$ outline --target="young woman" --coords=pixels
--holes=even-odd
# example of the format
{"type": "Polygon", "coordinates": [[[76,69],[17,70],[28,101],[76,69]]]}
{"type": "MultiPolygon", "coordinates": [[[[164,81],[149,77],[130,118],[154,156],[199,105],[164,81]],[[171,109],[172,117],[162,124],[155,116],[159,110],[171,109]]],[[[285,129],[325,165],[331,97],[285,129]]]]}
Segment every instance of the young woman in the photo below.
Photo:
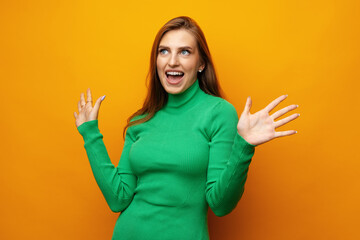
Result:
{"type": "Polygon", "coordinates": [[[148,78],[150,82],[148,94],[142,108],[129,117],[126,132],[124,146],[118,166],[114,167],[110,160],[98,127],[98,114],[100,105],[104,98],[98,98],[93,106],[91,91],[87,88],[87,102],[82,92],[78,107],[79,113],[74,113],[77,129],[84,139],[84,144],[94,176],[112,212],[121,212],[115,225],[112,239],[131,240],[208,240],[207,212],[209,207],[218,216],[227,215],[235,208],[243,193],[248,169],[256,147],[275,138],[295,134],[294,130],[275,133],[275,129],[298,117],[298,113],[277,121],[273,121],[298,106],[292,105],[268,115],[287,95],[280,96],[263,109],[255,114],[250,114],[251,100],[249,96],[239,120],[234,107],[221,97],[220,89],[209,50],[203,33],[195,21],[188,17],[183,16],[172,19],[160,29],[153,44],[148,78]]]}

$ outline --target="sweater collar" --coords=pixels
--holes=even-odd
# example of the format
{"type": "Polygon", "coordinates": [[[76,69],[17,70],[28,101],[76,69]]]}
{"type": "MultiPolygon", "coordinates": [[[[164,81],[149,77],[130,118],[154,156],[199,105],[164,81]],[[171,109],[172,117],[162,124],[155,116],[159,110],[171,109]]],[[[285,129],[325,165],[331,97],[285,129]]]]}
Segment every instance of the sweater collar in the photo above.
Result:
{"type": "Polygon", "coordinates": [[[168,93],[168,100],[166,104],[166,107],[169,108],[178,108],[184,105],[190,101],[198,91],[200,91],[199,83],[198,78],[189,88],[182,92],[178,94],[172,94],[168,93]]]}

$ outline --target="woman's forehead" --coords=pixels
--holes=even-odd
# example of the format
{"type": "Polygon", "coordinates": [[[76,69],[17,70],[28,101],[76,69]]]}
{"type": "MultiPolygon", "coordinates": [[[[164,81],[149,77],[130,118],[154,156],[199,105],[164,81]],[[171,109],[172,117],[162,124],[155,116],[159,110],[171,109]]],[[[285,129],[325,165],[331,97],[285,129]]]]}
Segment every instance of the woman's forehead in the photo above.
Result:
{"type": "Polygon", "coordinates": [[[178,48],[179,47],[187,47],[196,48],[196,40],[194,36],[188,31],[184,29],[180,29],[176,30],[172,30],[164,34],[164,35],[161,40],[159,45],[178,48]]]}

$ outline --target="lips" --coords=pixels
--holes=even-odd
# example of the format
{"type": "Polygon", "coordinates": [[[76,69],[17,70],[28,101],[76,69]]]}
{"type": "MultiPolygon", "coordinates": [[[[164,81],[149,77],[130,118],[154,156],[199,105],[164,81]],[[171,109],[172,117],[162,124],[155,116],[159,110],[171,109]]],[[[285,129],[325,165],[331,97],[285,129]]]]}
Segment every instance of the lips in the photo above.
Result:
{"type": "Polygon", "coordinates": [[[182,80],[184,76],[184,72],[177,70],[167,70],[166,72],[165,70],[166,80],[167,82],[172,85],[176,85],[180,83],[182,80]]]}

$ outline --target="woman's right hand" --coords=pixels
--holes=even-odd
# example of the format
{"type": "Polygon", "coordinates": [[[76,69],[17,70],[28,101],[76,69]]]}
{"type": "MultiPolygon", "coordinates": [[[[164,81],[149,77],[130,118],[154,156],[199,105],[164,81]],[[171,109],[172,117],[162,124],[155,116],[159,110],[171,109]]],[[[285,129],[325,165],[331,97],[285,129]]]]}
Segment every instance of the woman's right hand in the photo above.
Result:
{"type": "Polygon", "coordinates": [[[98,98],[93,106],[92,98],[90,88],[88,88],[87,91],[87,99],[85,103],[85,100],[84,93],[81,93],[79,102],[78,103],[78,109],[79,113],[74,112],[75,121],[76,127],[78,127],[85,122],[93,120],[96,120],[98,117],[99,108],[102,101],[104,100],[105,96],[98,98]]]}

